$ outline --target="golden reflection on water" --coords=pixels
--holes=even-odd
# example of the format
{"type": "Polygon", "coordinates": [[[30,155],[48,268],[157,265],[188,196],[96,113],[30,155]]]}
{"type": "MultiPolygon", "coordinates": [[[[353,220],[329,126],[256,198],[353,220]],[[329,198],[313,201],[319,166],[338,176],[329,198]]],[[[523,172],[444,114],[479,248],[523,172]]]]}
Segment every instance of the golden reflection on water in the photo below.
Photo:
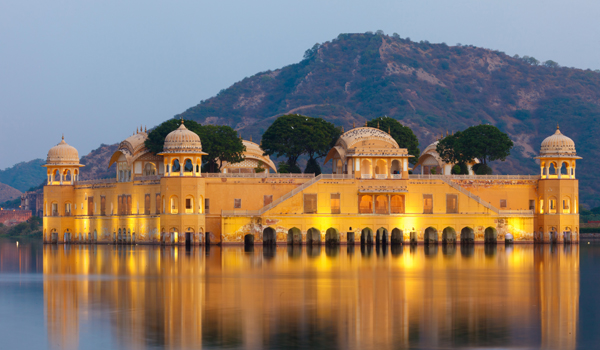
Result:
{"type": "Polygon", "coordinates": [[[274,348],[333,348],[346,349],[479,346],[574,348],[576,344],[579,292],[579,246],[522,245],[489,247],[490,246],[440,246],[407,247],[278,247],[272,249],[257,247],[249,251],[243,247],[199,248],[136,246],[45,246],[43,255],[44,291],[49,343],[59,348],[76,348],[80,346],[80,324],[97,318],[108,319],[114,343],[120,347],[143,349],[151,347],[172,348],[228,347],[253,349],[274,348]]]}

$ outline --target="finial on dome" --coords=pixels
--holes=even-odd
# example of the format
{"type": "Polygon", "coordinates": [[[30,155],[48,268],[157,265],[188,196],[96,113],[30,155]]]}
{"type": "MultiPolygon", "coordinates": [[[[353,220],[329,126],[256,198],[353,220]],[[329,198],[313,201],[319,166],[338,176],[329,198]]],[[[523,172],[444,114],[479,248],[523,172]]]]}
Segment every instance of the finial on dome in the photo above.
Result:
{"type": "Polygon", "coordinates": [[[183,116],[181,116],[181,125],[185,124],[184,123],[183,116]]]}
{"type": "Polygon", "coordinates": [[[147,126],[144,127],[144,132],[147,133],[147,126]]]}
{"type": "Polygon", "coordinates": [[[391,134],[391,128],[392,127],[388,126],[388,134],[392,135],[391,134]]]}
{"type": "Polygon", "coordinates": [[[557,121],[557,130],[559,130],[559,123],[557,121]]]}
{"type": "Polygon", "coordinates": [[[64,142],[64,132],[62,135],[62,139],[64,142]]]}
{"type": "Polygon", "coordinates": [[[252,134],[250,137],[250,142],[252,142],[252,134]]]}
{"type": "Polygon", "coordinates": [[[380,128],[380,123],[378,120],[377,127],[379,130],[380,128]]]}
{"type": "Polygon", "coordinates": [[[345,131],[344,132],[344,128],[345,127],[341,126],[341,133],[343,134],[345,131]]]}
{"type": "Polygon", "coordinates": [[[136,129],[136,134],[140,133],[139,132],[137,126],[136,129]]]}
{"type": "Polygon", "coordinates": [[[353,120],[353,128],[356,128],[355,123],[353,120]]]}
{"type": "Polygon", "coordinates": [[[368,127],[368,123],[369,122],[365,121],[365,127],[368,127]]]}

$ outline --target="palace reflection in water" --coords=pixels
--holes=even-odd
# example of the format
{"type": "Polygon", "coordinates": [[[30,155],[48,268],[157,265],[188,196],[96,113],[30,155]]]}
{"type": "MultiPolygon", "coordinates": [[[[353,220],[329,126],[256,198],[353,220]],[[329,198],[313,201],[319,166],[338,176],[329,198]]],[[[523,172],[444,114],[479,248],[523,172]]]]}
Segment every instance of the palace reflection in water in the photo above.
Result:
{"type": "Polygon", "coordinates": [[[154,347],[175,348],[224,347],[256,349],[267,348],[292,348],[387,349],[408,347],[479,346],[575,348],[578,329],[579,292],[579,247],[575,245],[453,246],[343,247],[297,246],[245,249],[241,247],[200,247],[104,246],[46,245],[43,249],[44,293],[49,343],[59,348],[80,348],[79,325],[96,312],[109,320],[111,336],[118,347],[141,349],[154,347]]]}

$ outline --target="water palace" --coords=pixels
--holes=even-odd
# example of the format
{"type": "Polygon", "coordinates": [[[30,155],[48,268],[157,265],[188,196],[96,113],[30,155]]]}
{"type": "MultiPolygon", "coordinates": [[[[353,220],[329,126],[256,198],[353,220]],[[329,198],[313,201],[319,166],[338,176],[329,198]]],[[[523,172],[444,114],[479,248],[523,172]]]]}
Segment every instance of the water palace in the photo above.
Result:
{"type": "Polygon", "coordinates": [[[63,140],[49,150],[47,157],[47,183],[44,189],[43,235],[45,243],[189,244],[377,244],[497,243],[506,241],[571,243],[579,240],[578,185],[575,172],[577,158],[574,142],[558,130],[542,142],[539,156],[540,176],[498,175],[480,176],[472,175],[451,175],[452,164],[445,164],[436,151],[436,143],[427,147],[415,165],[421,167],[421,174],[409,174],[409,154],[385,131],[368,127],[355,128],[343,133],[326,158],[326,164],[332,162],[332,174],[280,174],[258,144],[245,140],[244,162],[223,165],[221,174],[201,173],[203,151],[200,137],[182,124],[165,138],[163,153],[153,154],[144,145],[149,134],[141,130],[121,143],[107,166],[116,165],[116,178],[82,181],[79,177],[80,162],[77,150],[63,140]],[[254,171],[260,166],[267,168],[263,173],[254,171]]]}

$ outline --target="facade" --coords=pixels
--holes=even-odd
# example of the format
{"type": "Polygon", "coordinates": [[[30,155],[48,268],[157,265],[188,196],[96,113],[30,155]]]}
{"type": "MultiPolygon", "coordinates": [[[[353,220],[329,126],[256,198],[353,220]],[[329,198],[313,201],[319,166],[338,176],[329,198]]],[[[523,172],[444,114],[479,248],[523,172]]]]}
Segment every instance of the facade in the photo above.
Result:
{"type": "MultiPolygon", "coordinates": [[[[117,163],[115,179],[79,181],[79,158],[76,150],[63,141],[48,152],[48,182],[44,189],[44,242],[51,243],[220,244],[293,244],[448,243],[546,242],[567,243],[579,241],[578,181],[575,177],[576,155],[574,142],[558,131],[543,141],[539,158],[541,171],[539,176],[483,176],[438,174],[409,175],[409,154],[386,132],[370,127],[355,128],[343,134],[325,160],[332,163],[332,174],[276,174],[274,165],[257,144],[246,141],[245,161],[238,164],[224,164],[221,174],[201,173],[202,151],[201,139],[182,125],[166,137],[163,152],[155,156],[145,148],[146,132],[140,131],[122,142],[109,163],[117,163]]],[[[435,148],[430,146],[424,156],[436,158],[435,148]]]]}

